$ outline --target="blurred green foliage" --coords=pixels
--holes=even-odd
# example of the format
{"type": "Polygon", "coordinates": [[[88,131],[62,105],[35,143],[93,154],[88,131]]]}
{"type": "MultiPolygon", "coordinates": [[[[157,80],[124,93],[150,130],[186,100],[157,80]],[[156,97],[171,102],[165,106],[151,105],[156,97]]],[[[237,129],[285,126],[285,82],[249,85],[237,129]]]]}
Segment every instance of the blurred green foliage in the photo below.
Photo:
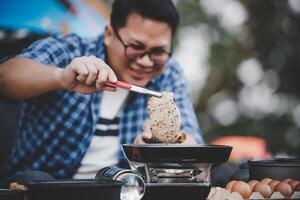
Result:
{"type": "MultiPolygon", "coordinates": [[[[300,11],[296,11],[291,8],[291,2],[297,3],[296,0],[213,0],[174,0],[180,14],[181,19],[179,28],[179,32],[188,27],[197,27],[204,24],[208,29],[211,35],[217,35],[217,39],[213,41],[209,48],[209,56],[207,60],[209,64],[210,71],[204,86],[201,90],[200,95],[196,97],[196,111],[198,115],[200,125],[203,131],[206,142],[209,142],[219,137],[229,135],[248,135],[262,137],[267,141],[269,150],[273,155],[280,153],[284,153],[288,155],[300,155],[300,130],[293,116],[293,112],[298,104],[300,105],[299,99],[300,93],[300,65],[300,11]],[[240,108],[239,101],[239,97],[245,85],[241,82],[237,76],[238,66],[245,60],[253,58],[258,60],[265,73],[272,71],[278,79],[278,87],[275,87],[273,93],[281,97],[288,108],[283,113],[263,113],[253,111],[254,115],[250,115],[240,108]],[[209,2],[223,6],[233,2],[237,2],[243,7],[247,14],[247,18],[243,25],[243,29],[240,34],[233,33],[224,28],[221,23],[221,18],[215,14],[210,14],[203,6],[203,1],[209,2]],[[212,98],[220,94],[224,94],[232,100],[236,102],[236,108],[239,112],[238,118],[232,123],[225,125],[219,122],[213,115],[210,107],[215,106],[211,104],[212,98]]],[[[178,36],[175,39],[175,48],[178,47],[178,36]]],[[[110,5],[114,0],[105,0],[110,5]]],[[[225,116],[231,113],[224,113],[225,116]]]]}
{"type": "Polygon", "coordinates": [[[207,13],[199,0],[178,0],[176,3],[181,16],[181,22],[180,29],[191,26],[197,27],[200,23],[208,26],[210,30],[217,32],[219,38],[210,45],[210,54],[208,58],[210,70],[207,80],[196,102],[196,108],[204,135],[207,142],[224,135],[252,135],[265,138],[269,145],[269,149],[273,155],[284,152],[289,155],[300,155],[300,133],[299,128],[293,117],[293,112],[296,106],[299,105],[300,85],[300,13],[293,10],[288,1],[276,0],[252,0],[238,1],[246,11],[248,16],[243,25],[243,31],[238,35],[228,32],[220,23],[220,19],[215,15],[207,13]],[[267,113],[250,116],[244,113],[243,109],[237,108],[240,113],[238,119],[228,125],[223,125],[216,120],[210,111],[209,107],[211,98],[217,94],[224,93],[238,103],[240,93],[244,86],[242,82],[238,79],[236,72],[240,63],[244,60],[250,58],[256,58],[260,63],[264,72],[271,70],[278,78],[278,87],[274,89],[274,94],[279,94],[288,103],[288,110],[280,114],[267,113]]]}

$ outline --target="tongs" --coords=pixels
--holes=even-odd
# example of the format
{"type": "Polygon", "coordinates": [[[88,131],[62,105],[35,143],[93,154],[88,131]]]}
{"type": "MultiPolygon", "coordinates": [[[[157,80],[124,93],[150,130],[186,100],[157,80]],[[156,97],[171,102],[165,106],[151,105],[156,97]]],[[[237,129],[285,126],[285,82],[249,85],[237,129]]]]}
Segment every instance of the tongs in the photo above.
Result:
{"type": "Polygon", "coordinates": [[[125,82],[120,81],[114,82],[112,82],[108,80],[105,83],[105,84],[113,87],[117,87],[125,89],[138,93],[145,94],[158,97],[160,97],[163,95],[159,92],[151,90],[138,86],[130,84],[125,82]]]}

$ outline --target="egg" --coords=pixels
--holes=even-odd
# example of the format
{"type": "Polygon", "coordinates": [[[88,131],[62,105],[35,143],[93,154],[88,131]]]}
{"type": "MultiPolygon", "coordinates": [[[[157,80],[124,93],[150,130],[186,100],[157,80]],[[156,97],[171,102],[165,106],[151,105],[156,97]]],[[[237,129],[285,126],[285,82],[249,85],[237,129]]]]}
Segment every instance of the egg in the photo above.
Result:
{"type": "Polygon", "coordinates": [[[279,182],[280,184],[280,181],[278,180],[271,180],[273,181],[269,182],[268,186],[269,184],[270,187],[273,192],[274,190],[274,189],[279,182]]]}
{"type": "Polygon", "coordinates": [[[278,183],[274,189],[274,191],[279,192],[285,197],[290,197],[292,195],[293,191],[291,186],[286,182],[280,181],[282,182],[278,183]]]}
{"type": "Polygon", "coordinates": [[[298,183],[294,189],[296,191],[300,191],[300,182],[299,185],[298,183]]]}
{"type": "Polygon", "coordinates": [[[227,184],[225,188],[226,189],[230,191],[232,190],[232,186],[238,181],[235,180],[233,180],[228,183],[227,184]]]}
{"type": "Polygon", "coordinates": [[[296,180],[294,180],[287,183],[292,187],[293,191],[295,188],[300,182],[296,180]]]}
{"type": "Polygon", "coordinates": [[[248,185],[249,184],[243,181],[237,181],[237,182],[233,184],[231,191],[233,192],[237,192],[244,198],[248,198],[250,196],[251,192],[250,186],[248,185]]]}
{"type": "Polygon", "coordinates": [[[249,187],[250,185],[251,192],[253,190],[254,186],[258,183],[260,182],[257,180],[250,180],[248,183],[249,187]]]}
{"type": "Polygon", "coordinates": [[[272,179],[268,178],[265,178],[261,180],[260,183],[269,184],[270,181],[271,183],[272,179]]]}
{"type": "Polygon", "coordinates": [[[267,184],[263,183],[259,182],[261,183],[258,183],[254,186],[253,191],[254,192],[259,192],[264,198],[268,198],[272,195],[272,191],[271,187],[267,184]]]}
{"type": "Polygon", "coordinates": [[[290,178],[286,178],[280,181],[283,182],[287,182],[287,183],[291,181],[292,181],[294,180],[290,178]]]}

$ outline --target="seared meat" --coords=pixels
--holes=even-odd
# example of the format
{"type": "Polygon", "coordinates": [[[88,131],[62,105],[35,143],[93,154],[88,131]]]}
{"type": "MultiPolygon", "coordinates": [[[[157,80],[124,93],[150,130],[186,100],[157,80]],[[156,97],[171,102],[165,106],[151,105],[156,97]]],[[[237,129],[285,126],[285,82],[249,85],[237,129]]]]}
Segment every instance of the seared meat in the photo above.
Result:
{"type": "Polygon", "coordinates": [[[150,97],[147,104],[148,112],[150,120],[150,127],[153,137],[153,139],[159,142],[166,143],[181,143],[184,138],[180,130],[181,122],[180,114],[178,109],[173,99],[173,93],[169,92],[162,92],[162,97],[158,98],[153,96],[150,97]]]}

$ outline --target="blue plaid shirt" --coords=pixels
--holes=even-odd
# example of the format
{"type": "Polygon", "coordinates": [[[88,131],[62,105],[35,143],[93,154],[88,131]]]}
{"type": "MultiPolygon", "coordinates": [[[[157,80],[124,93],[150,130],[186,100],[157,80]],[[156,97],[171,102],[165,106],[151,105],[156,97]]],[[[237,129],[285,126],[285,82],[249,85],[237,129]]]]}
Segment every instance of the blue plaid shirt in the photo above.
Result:
{"type": "MultiPolygon", "coordinates": [[[[21,111],[19,125],[19,134],[12,152],[11,159],[4,171],[5,176],[9,176],[21,170],[39,170],[47,172],[57,178],[71,178],[77,170],[94,134],[98,116],[102,93],[98,92],[89,95],[85,95],[65,90],[56,90],[48,92],[36,97],[31,98],[21,103],[21,111]]],[[[73,34],[65,37],[61,36],[54,36],[36,42],[17,56],[30,58],[38,62],[53,66],[57,66],[62,68],[69,64],[76,57],[94,55],[105,60],[105,49],[103,41],[103,36],[91,39],[84,39],[73,34]]],[[[163,73],[151,81],[148,86],[149,88],[160,91],[169,91],[173,92],[175,101],[180,111],[182,119],[182,130],[192,135],[197,139],[199,143],[203,143],[195,114],[193,108],[192,98],[188,90],[186,81],[183,76],[183,71],[171,58],[163,73]]],[[[148,117],[146,108],[147,96],[139,94],[130,94],[130,97],[120,117],[120,123],[119,136],[121,144],[132,143],[137,135],[141,133],[143,129],[143,123],[148,117]]],[[[124,160],[124,156],[120,152],[120,160],[124,160]]]]}

